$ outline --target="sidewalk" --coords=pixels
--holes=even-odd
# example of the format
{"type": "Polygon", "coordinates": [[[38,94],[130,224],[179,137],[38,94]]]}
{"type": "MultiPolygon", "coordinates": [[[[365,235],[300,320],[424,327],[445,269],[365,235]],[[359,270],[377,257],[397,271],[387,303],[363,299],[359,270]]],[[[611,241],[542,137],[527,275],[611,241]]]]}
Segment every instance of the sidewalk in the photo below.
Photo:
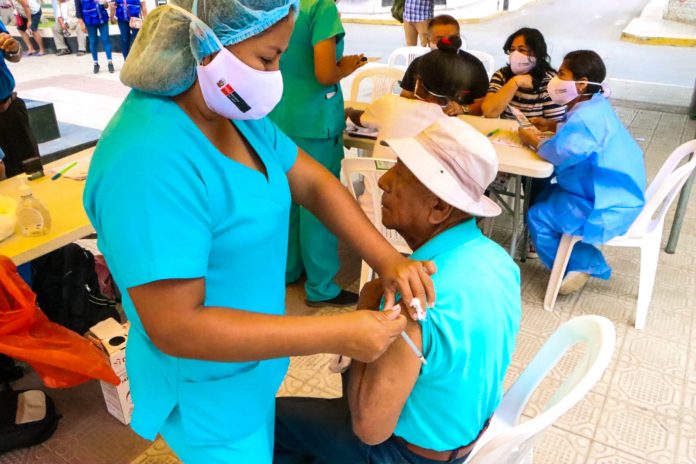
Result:
{"type": "Polygon", "coordinates": [[[622,40],[637,43],[653,45],[664,45],[690,47],[696,47],[696,25],[692,25],[684,23],[664,19],[663,16],[667,6],[667,0],[651,0],[645,7],[641,13],[640,17],[633,19],[623,31],[621,36],[622,40]]]}

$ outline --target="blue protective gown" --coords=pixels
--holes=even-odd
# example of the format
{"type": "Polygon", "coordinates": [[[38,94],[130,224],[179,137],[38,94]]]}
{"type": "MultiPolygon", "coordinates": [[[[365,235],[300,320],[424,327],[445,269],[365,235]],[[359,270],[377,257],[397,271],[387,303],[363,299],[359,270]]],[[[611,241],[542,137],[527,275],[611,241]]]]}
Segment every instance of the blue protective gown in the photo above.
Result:
{"type": "Polygon", "coordinates": [[[622,123],[605,97],[596,93],[591,99],[577,105],[568,115],[566,122],[555,135],[540,147],[538,154],[553,164],[556,183],[551,183],[542,193],[528,214],[530,234],[540,258],[547,267],[552,267],[561,237],[563,233],[582,236],[583,240],[575,245],[566,272],[574,271],[585,272],[595,277],[608,279],[612,271],[595,245],[602,244],[627,231],[643,207],[646,178],[642,151],[622,123]]]}

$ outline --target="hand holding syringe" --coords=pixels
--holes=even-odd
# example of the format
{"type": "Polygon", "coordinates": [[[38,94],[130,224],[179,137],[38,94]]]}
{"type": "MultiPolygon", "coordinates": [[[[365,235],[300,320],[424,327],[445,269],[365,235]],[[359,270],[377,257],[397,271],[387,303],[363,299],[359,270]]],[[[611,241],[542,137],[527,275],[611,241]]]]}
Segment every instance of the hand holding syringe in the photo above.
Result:
{"type": "MultiPolygon", "coordinates": [[[[405,331],[401,331],[401,336],[410,348],[416,355],[418,357],[422,364],[426,365],[427,362],[422,353],[415,344],[405,331]]],[[[422,321],[426,319],[426,314],[422,307],[419,299],[414,297],[409,305],[415,311],[417,320],[422,321]]]]}

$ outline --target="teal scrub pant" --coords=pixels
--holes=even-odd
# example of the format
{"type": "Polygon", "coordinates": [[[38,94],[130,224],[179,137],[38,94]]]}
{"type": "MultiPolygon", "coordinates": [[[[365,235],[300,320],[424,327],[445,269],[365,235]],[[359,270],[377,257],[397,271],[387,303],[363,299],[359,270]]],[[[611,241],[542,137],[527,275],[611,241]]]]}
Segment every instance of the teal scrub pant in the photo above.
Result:
{"type": "MultiPolygon", "coordinates": [[[[338,246],[337,238],[310,212],[296,203],[292,203],[290,214],[286,282],[293,282],[299,279],[304,269],[307,277],[305,285],[306,297],[308,301],[322,301],[332,299],[340,293],[341,289],[333,280],[339,269],[338,246]]],[[[338,136],[325,139],[291,137],[295,143],[338,178],[340,174],[341,161],[344,155],[342,141],[342,136],[338,136]]]]}
{"type": "MultiPolygon", "coordinates": [[[[267,420],[257,431],[234,442],[228,443],[194,444],[187,443],[187,435],[183,425],[181,416],[177,407],[172,412],[161,429],[160,433],[169,447],[184,464],[217,464],[246,463],[271,464],[274,438],[274,423],[275,407],[269,408],[267,420]]],[[[235,414],[235,411],[227,411],[226,414],[235,414]]]]}

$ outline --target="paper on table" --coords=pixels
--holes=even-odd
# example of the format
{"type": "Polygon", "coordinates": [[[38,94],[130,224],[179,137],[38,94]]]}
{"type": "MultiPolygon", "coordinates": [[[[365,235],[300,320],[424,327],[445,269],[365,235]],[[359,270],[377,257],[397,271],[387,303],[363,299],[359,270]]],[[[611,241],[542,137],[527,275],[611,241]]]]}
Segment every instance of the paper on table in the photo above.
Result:
{"type": "MultiPolygon", "coordinates": [[[[76,165],[69,169],[63,174],[60,176],[67,178],[77,180],[85,180],[89,169],[92,156],[88,156],[82,158],[78,160],[76,165]]],[[[55,174],[60,172],[72,164],[74,161],[53,167],[50,171],[55,174]]]]}
{"type": "Polygon", "coordinates": [[[494,144],[503,145],[520,148],[524,146],[521,141],[517,132],[512,130],[500,129],[494,134],[489,137],[490,141],[494,144]]]}
{"type": "Polygon", "coordinates": [[[352,136],[366,138],[377,139],[378,135],[378,131],[375,129],[356,126],[352,122],[348,122],[345,129],[346,133],[352,136]]]}

